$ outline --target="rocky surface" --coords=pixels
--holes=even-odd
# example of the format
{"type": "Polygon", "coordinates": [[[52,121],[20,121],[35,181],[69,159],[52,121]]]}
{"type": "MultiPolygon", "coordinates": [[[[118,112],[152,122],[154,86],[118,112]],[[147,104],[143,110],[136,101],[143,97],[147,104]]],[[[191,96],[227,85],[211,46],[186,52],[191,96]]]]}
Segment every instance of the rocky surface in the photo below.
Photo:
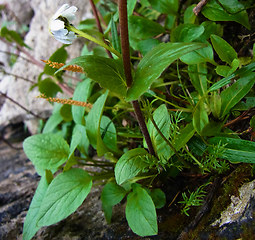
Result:
{"type": "MultiPolygon", "coordinates": [[[[180,234],[194,219],[200,208],[194,208],[190,213],[190,217],[180,214],[179,198],[169,208],[169,204],[172,200],[176,189],[178,178],[175,183],[172,181],[163,187],[164,191],[171,190],[167,195],[167,203],[165,207],[157,211],[158,215],[159,231],[158,236],[143,238],[146,239],[158,239],[162,240],[191,239],[223,239],[234,240],[239,238],[246,239],[252,239],[255,233],[255,226],[254,222],[255,212],[255,180],[251,181],[251,167],[248,165],[239,165],[226,179],[220,179],[221,183],[214,194],[212,203],[196,227],[188,231],[186,237],[178,238],[180,234]]],[[[21,240],[23,224],[30,203],[40,178],[35,171],[33,166],[24,153],[22,149],[22,140],[29,134],[24,129],[24,124],[16,124],[0,129],[4,141],[0,141],[0,239],[10,240],[17,239],[21,240]]],[[[112,223],[108,225],[105,220],[100,201],[101,187],[95,186],[78,210],[69,217],[58,223],[48,227],[41,228],[33,239],[60,240],[89,240],[142,239],[133,233],[128,226],[125,217],[125,201],[115,207],[113,213],[112,223]]],[[[208,195],[212,189],[209,187],[208,195]]]]}
{"type": "MultiPolygon", "coordinates": [[[[48,22],[50,18],[62,4],[67,3],[78,7],[77,17],[75,23],[92,16],[90,12],[90,8],[89,1],[61,0],[51,1],[53,0],[24,0],[20,1],[10,0],[0,0],[0,4],[6,4],[10,12],[14,13],[16,17],[10,16],[9,20],[19,19],[19,23],[29,24],[29,31],[25,37],[25,43],[33,49],[30,52],[27,48],[26,50],[39,64],[35,64],[26,61],[22,58],[18,58],[12,69],[8,70],[12,73],[23,78],[19,78],[8,75],[2,77],[0,81],[0,91],[6,94],[24,107],[37,114],[43,117],[47,116],[52,107],[46,100],[39,100],[35,97],[39,95],[38,90],[28,91],[33,83],[22,80],[27,79],[31,81],[36,82],[39,75],[42,71],[43,64],[39,62],[42,59],[48,59],[62,44],[57,41],[49,34],[48,27],[48,22]]],[[[34,117],[29,114],[11,101],[7,99],[0,110],[0,125],[6,125],[11,122],[18,122],[30,119],[34,119],[34,117]]],[[[80,40],[76,40],[74,43],[66,48],[71,58],[79,56],[79,52],[84,43],[80,40]]],[[[35,133],[36,125],[34,125],[34,122],[27,122],[28,126],[33,133],[35,133]]],[[[10,51],[10,46],[1,43],[2,46],[0,50],[5,51],[10,51]]],[[[0,61],[8,62],[7,56],[2,54],[3,59],[0,61]]],[[[21,56],[27,58],[29,57],[22,53],[21,56]]],[[[4,69],[9,68],[6,65],[4,69]]]]}

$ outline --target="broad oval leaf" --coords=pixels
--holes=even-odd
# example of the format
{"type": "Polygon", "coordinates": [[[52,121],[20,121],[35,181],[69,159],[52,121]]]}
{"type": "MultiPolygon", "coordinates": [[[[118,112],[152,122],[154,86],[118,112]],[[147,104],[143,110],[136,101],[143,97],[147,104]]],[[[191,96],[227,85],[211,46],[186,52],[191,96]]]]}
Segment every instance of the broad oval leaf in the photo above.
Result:
{"type": "Polygon", "coordinates": [[[117,204],[125,197],[126,193],[125,189],[115,183],[111,182],[109,183],[107,183],[104,187],[101,194],[101,199],[103,204],[107,204],[108,205],[113,206],[117,204]]]}
{"type": "Polygon", "coordinates": [[[41,81],[39,81],[38,86],[38,88],[40,92],[41,93],[48,97],[55,97],[58,92],[62,92],[62,90],[51,78],[47,78],[41,81]]]}
{"type": "Polygon", "coordinates": [[[65,218],[74,212],[83,202],[87,196],[91,189],[92,185],[92,180],[90,175],[85,171],[81,169],[76,168],[62,173],[55,178],[53,180],[47,190],[39,211],[37,225],[40,226],[48,226],[58,222],[65,218]]]}
{"type": "Polygon", "coordinates": [[[122,156],[118,161],[115,167],[115,176],[117,184],[121,185],[121,184],[130,179],[134,177],[149,166],[149,165],[150,164],[145,161],[145,157],[149,155],[147,151],[145,149],[141,148],[136,148],[138,149],[133,149],[129,151],[122,155],[122,156]]]}
{"type": "Polygon", "coordinates": [[[24,151],[29,159],[31,160],[35,167],[41,170],[48,169],[53,171],[63,164],[68,158],[69,152],[69,147],[66,141],[60,135],[48,133],[40,134],[29,137],[24,141],[23,145],[24,151]]]}
{"type": "Polygon", "coordinates": [[[138,234],[140,236],[146,236],[155,235],[158,233],[157,218],[155,207],[155,206],[150,196],[145,189],[144,189],[139,186],[135,186],[137,187],[133,188],[133,192],[129,193],[127,199],[127,203],[125,213],[126,211],[126,218],[128,222],[128,224],[134,233],[138,234]]]}
{"type": "Polygon", "coordinates": [[[98,56],[88,55],[76,58],[72,60],[67,64],[58,70],[59,71],[63,70],[66,67],[70,65],[77,65],[83,68],[88,78],[93,80],[98,83],[101,87],[109,90],[116,95],[121,98],[125,97],[126,93],[126,83],[124,71],[122,61],[98,56]]]}
{"type": "Polygon", "coordinates": [[[255,73],[250,72],[243,77],[242,77],[228,88],[221,92],[221,102],[222,100],[221,109],[221,118],[222,118],[227,114],[229,113],[230,109],[236,105],[251,89],[253,86],[255,82],[255,73]]]}
{"type": "Polygon", "coordinates": [[[111,182],[109,183],[107,183],[104,187],[101,194],[102,208],[104,212],[107,222],[109,223],[111,222],[112,212],[112,207],[117,204],[125,197],[126,193],[125,189],[115,183],[111,182]]]}
{"type": "Polygon", "coordinates": [[[127,96],[127,101],[137,100],[142,94],[148,90],[151,85],[171,63],[183,55],[187,53],[203,47],[208,46],[206,44],[196,43],[162,43],[150,50],[141,61],[138,66],[134,77],[133,84],[128,91],[127,96]]]}
{"type": "Polygon", "coordinates": [[[161,189],[157,188],[155,189],[153,189],[150,193],[152,199],[156,208],[159,209],[163,207],[164,207],[164,206],[166,203],[166,198],[165,194],[161,189]]]}

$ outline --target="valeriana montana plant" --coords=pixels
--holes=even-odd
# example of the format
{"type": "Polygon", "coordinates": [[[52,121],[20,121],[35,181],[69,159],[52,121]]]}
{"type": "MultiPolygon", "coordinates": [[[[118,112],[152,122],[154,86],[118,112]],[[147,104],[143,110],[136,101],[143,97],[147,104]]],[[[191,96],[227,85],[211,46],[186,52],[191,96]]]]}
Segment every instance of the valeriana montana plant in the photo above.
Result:
{"type": "MultiPolygon", "coordinates": [[[[184,170],[214,176],[228,170],[230,164],[239,162],[254,163],[255,147],[253,142],[234,137],[226,123],[233,116],[233,112],[251,92],[255,81],[254,66],[254,59],[250,58],[244,63],[230,44],[222,38],[222,27],[217,21],[235,21],[249,29],[250,27],[245,8],[239,13],[226,13],[224,6],[233,10],[231,6],[212,1],[202,9],[203,19],[193,13],[194,6],[181,6],[177,0],[169,1],[131,1],[119,0],[117,5],[115,1],[98,1],[97,7],[91,2],[97,22],[84,20],[76,27],[72,25],[77,8],[64,3],[50,20],[49,27],[51,34],[59,41],[65,44],[71,44],[78,36],[96,44],[91,51],[86,42],[80,56],[65,64],[67,54],[64,46],[57,50],[46,62],[45,68],[38,79],[40,97],[55,103],[52,115],[45,124],[41,134],[29,137],[24,142],[24,151],[32,162],[41,178],[25,220],[22,239],[31,239],[41,227],[57,223],[71,214],[81,205],[91,190],[93,183],[104,184],[101,196],[102,206],[107,222],[111,222],[112,207],[126,199],[126,219],[132,231],[140,236],[157,235],[158,229],[156,209],[164,206],[166,202],[165,190],[154,187],[170,178],[174,178],[184,170]],[[73,90],[63,81],[63,70],[81,73],[79,82],[73,90]],[[70,90],[72,95],[71,99],[55,98],[56,92],[70,90]],[[96,161],[93,157],[96,153],[102,159],[96,161]],[[212,6],[219,10],[216,14],[212,6]],[[106,3],[111,4],[105,9],[106,3]]],[[[178,201],[186,206],[179,210],[187,215],[191,206],[198,206],[202,204],[207,188],[210,184],[206,182],[193,193],[189,192],[190,197],[183,193],[183,201],[178,201]]],[[[241,107],[248,109],[247,101],[241,107]]],[[[196,14],[202,11],[195,8],[196,14]]]]}

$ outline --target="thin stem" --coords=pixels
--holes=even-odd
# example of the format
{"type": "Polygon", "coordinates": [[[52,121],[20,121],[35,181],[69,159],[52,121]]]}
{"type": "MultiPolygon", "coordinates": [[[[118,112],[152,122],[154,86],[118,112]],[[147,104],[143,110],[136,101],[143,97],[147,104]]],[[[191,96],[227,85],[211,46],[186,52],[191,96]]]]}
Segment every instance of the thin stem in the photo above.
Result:
{"type": "MultiPolygon", "coordinates": [[[[98,12],[95,5],[93,0],[90,0],[90,4],[92,8],[93,13],[95,17],[98,29],[100,33],[104,34],[99,18],[98,12]]],[[[113,58],[112,54],[111,53],[107,48],[106,51],[109,57],[112,58],[113,58]]],[[[103,39],[104,43],[108,45],[104,38],[103,36],[103,39]]]]}
{"type": "Polygon", "coordinates": [[[113,53],[118,57],[120,58],[121,56],[121,54],[117,51],[103,42],[104,41],[99,40],[88,34],[78,29],[73,26],[69,25],[66,25],[66,29],[70,31],[74,32],[79,35],[79,36],[89,40],[99,45],[113,53]]]}
{"type": "Polygon", "coordinates": [[[143,115],[139,105],[138,101],[132,101],[132,104],[134,108],[136,117],[137,117],[138,123],[140,127],[142,133],[144,137],[148,147],[149,151],[150,154],[155,156],[155,153],[151,140],[147,127],[145,123],[143,115]]]}
{"type": "Polygon", "coordinates": [[[127,0],[119,0],[119,12],[120,32],[121,42],[122,54],[123,62],[126,79],[126,83],[128,88],[131,87],[132,83],[131,64],[130,60],[129,41],[128,28],[127,9],[127,0]]]}
{"type": "Polygon", "coordinates": [[[9,97],[4,93],[0,91],[0,94],[4,97],[17,105],[24,110],[32,115],[36,118],[41,119],[41,117],[40,116],[36,114],[24,107],[16,101],[9,97]]]}
{"type": "MultiPolygon", "coordinates": [[[[127,8],[127,0],[119,0],[119,14],[120,28],[121,46],[123,63],[126,80],[127,88],[131,87],[132,83],[131,63],[130,61],[129,42],[128,29],[127,8]]],[[[149,151],[150,154],[155,156],[155,152],[152,144],[148,130],[139,104],[138,101],[132,101],[132,104],[142,133],[144,137],[148,147],[149,151]]]]}

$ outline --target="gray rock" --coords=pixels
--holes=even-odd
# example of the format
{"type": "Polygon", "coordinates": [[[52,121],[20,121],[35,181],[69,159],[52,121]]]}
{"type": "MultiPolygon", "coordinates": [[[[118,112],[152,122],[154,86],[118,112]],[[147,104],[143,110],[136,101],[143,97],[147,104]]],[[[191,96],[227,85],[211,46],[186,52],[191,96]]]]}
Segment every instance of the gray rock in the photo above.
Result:
{"type": "MultiPolygon", "coordinates": [[[[48,59],[54,51],[63,45],[57,41],[49,34],[48,27],[48,22],[50,18],[62,4],[68,1],[60,0],[53,1],[49,0],[31,0],[33,1],[24,0],[16,4],[17,1],[8,1],[8,3],[13,12],[18,12],[20,8],[26,4],[26,8],[29,12],[34,11],[34,16],[30,24],[30,29],[28,33],[25,37],[25,42],[33,49],[29,52],[39,64],[36,65],[25,61],[20,57],[13,67],[11,73],[22,77],[23,78],[36,82],[38,76],[42,71],[43,64],[41,64],[39,59],[48,59]]],[[[0,83],[0,91],[4,92],[11,98],[18,102],[27,109],[41,116],[46,116],[53,107],[45,100],[36,98],[39,94],[38,90],[29,91],[32,84],[19,78],[17,79],[12,76],[5,76],[0,83]]],[[[10,101],[6,100],[0,111],[0,125],[4,125],[10,122],[17,122],[35,118],[29,114],[18,106],[10,101]]],[[[70,5],[74,5],[78,7],[76,22],[76,24],[81,20],[92,16],[90,12],[90,6],[88,1],[77,1],[73,0],[68,2],[70,5]]],[[[66,48],[71,58],[78,57],[84,42],[78,39],[70,46],[66,48]]],[[[30,130],[35,133],[36,126],[33,124],[30,130]]],[[[22,52],[21,56],[28,58],[22,52]]],[[[20,18],[23,19],[23,14],[20,18]]]]}

